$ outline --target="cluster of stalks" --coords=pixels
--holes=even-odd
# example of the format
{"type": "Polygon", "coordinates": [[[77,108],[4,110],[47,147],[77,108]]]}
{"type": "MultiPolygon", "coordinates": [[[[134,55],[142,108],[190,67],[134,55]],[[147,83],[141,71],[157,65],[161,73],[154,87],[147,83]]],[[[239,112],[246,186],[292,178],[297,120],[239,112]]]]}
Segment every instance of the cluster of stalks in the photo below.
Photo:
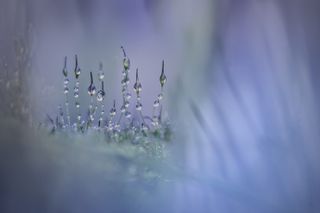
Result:
{"type": "Polygon", "coordinates": [[[78,62],[78,58],[75,54],[75,61],[74,76],[75,80],[74,91],[74,112],[76,115],[74,119],[71,119],[69,104],[69,84],[70,84],[67,65],[67,57],[65,57],[64,64],[62,71],[64,78],[65,109],[60,104],[57,111],[59,111],[55,121],[48,116],[52,128],[52,132],[59,131],[67,131],[84,133],[90,130],[97,130],[104,133],[109,139],[114,139],[119,140],[134,136],[138,136],[159,135],[158,132],[169,130],[167,123],[164,126],[161,117],[163,93],[165,84],[167,80],[164,71],[164,61],[162,61],[162,68],[160,78],[160,92],[153,104],[152,117],[144,116],[142,111],[143,107],[141,97],[142,85],[139,79],[139,70],[136,68],[135,77],[135,82],[133,86],[133,89],[136,95],[135,113],[130,113],[130,100],[132,96],[129,91],[129,86],[130,80],[129,76],[130,70],[130,60],[123,47],[121,47],[123,54],[123,66],[121,83],[122,103],[119,115],[117,115],[116,101],[114,100],[108,116],[105,113],[105,108],[106,94],[104,80],[105,75],[103,69],[103,64],[100,62],[97,76],[100,88],[97,91],[94,81],[94,75],[92,71],[89,72],[89,85],[87,91],[90,98],[90,103],[87,112],[87,116],[83,116],[80,106],[79,95],[80,97],[80,82],[79,80],[81,72],[78,62]],[[97,115],[98,107],[100,107],[100,114],[97,115]],[[97,121],[94,119],[98,117],[97,121]]]}

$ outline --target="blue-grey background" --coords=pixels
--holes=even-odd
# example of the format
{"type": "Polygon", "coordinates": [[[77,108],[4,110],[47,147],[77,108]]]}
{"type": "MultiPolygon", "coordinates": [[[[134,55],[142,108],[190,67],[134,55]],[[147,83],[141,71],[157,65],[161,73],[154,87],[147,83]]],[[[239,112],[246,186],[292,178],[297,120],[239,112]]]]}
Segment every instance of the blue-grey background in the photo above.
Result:
{"type": "MultiPolygon", "coordinates": [[[[1,113],[0,190],[2,212],[319,212],[320,206],[319,85],[319,42],[320,26],[318,22],[320,3],[315,0],[270,0],[266,1],[246,0],[66,0],[0,0],[1,113]],[[58,104],[64,102],[62,68],[64,55],[71,59],[77,53],[82,70],[81,83],[87,85],[89,70],[96,71],[101,60],[104,64],[107,94],[106,107],[110,108],[111,100],[115,98],[120,102],[121,45],[125,46],[134,68],[139,67],[143,86],[142,98],[146,113],[150,113],[152,101],[159,91],[158,82],[162,58],[166,63],[168,82],[165,88],[165,107],[176,132],[171,150],[173,157],[171,165],[180,172],[172,172],[172,181],[164,181],[157,185],[136,181],[130,182],[122,181],[118,160],[101,152],[105,146],[90,143],[93,139],[89,137],[81,139],[85,146],[78,148],[69,137],[52,146],[45,136],[40,136],[27,126],[41,121],[47,113],[56,114],[58,104]],[[112,162],[115,168],[109,170],[104,167],[104,161],[112,162]]],[[[84,96],[80,98],[83,106],[89,103],[88,97],[84,96]]],[[[72,71],[74,61],[69,61],[68,68],[72,71]]]]}

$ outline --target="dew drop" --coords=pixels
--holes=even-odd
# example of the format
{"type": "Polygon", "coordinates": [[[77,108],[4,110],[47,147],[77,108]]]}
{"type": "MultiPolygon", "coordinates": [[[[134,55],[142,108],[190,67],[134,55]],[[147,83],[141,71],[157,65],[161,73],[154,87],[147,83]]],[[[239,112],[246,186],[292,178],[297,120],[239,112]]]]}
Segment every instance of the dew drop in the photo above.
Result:
{"type": "Polygon", "coordinates": [[[128,118],[132,117],[131,116],[131,113],[128,111],[125,112],[125,117],[128,118]]]}
{"type": "Polygon", "coordinates": [[[130,80],[127,74],[126,74],[124,78],[122,79],[121,84],[123,87],[128,85],[130,82],[130,80]]]}
{"type": "Polygon", "coordinates": [[[128,77],[126,78],[125,79],[125,85],[127,85],[131,82],[130,81],[128,77]]]}
{"type": "Polygon", "coordinates": [[[67,78],[64,79],[64,83],[65,87],[69,82],[69,79],[67,78]]]}
{"type": "Polygon", "coordinates": [[[101,102],[102,101],[104,100],[105,92],[103,90],[99,90],[97,94],[97,101],[101,102]]]}
{"type": "Polygon", "coordinates": [[[159,101],[163,99],[163,93],[160,93],[157,98],[158,98],[159,101]]]}
{"type": "Polygon", "coordinates": [[[78,67],[75,71],[75,77],[78,78],[79,78],[79,77],[81,73],[81,69],[79,68],[78,67]]]}
{"type": "Polygon", "coordinates": [[[123,66],[125,70],[129,70],[130,68],[130,59],[127,57],[126,56],[123,60],[123,66]]]}
{"type": "Polygon", "coordinates": [[[129,101],[125,101],[124,104],[125,108],[128,108],[129,106],[129,101]]]}
{"type": "Polygon", "coordinates": [[[160,103],[158,98],[157,100],[155,100],[153,105],[155,108],[159,106],[160,103]]]}
{"type": "Polygon", "coordinates": [[[63,69],[63,74],[66,78],[67,74],[67,69],[63,69]]]}
{"type": "Polygon", "coordinates": [[[136,105],[136,109],[137,111],[141,111],[142,109],[142,105],[139,101],[136,105]]]}
{"type": "Polygon", "coordinates": [[[96,94],[96,88],[93,84],[90,84],[89,88],[88,86],[88,93],[91,97],[92,96],[96,94]]]}
{"type": "Polygon", "coordinates": [[[160,83],[162,88],[165,83],[166,83],[167,79],[165,75],[166,74],[161,74],[160,79],[160,83]]]}
{"type": "Polygon", "coordinates": [[[98,78],[101,82],[104,78],[103,65],[101,61],[99,65],[98,78]]]}
{"type": "Polygon", "coordinates": [[[126,108],[123,104],[120,109],[121,113],[124,113],[126,110],[126,108]]]}
{"type": "Polygon", "coordinates": [[[148,127],[143,123],[141,124],[141,128],[143,131],[147,131],[148,129],[148,127]]]}
{"type": "Polygon", "coordinates": [[[112,131],[113,129],[112,125],[108,125],[107,127],[108,131],[112,131]]]}
{"type": "Polygon", "coordinates": [[[123,52],[124,57],[123,62],[124,69],[126,70],[130,69],[130,61],[126,54],[126,53],[123,47],[121,45],[121,48],[123,52]]]}
{"type": "Polygon", "coordinates": [[[76,79],[78,79],[81,73],[81,70],[79,66],[78,65],[78,58],[76,54],[75,57],[75,67],[74,72],[76,79]]]}
{"type": "Polygon", "coordinates": [[[160,83],[161,87],[163,87],[167,80],[166,75],[164,73],[164,61],[162,61],[162,69],[160,77],[160,83]]]}
{"type": "Polygon", "coordinates": [[[136,82],[134,85],[134,90],[138,95],[142,90],[142,86],[140,82],[136,82]]]}
{"type": "Polygon", "coordinates": [[[104,73],[103,72],[99,72],[98,75],[99,80],[102,81],[104,78],[104,73]]]}
{"type": "Polygon", "coordinates": [[[113,107],[110,111],[110,116],[112,116],[112,117],[116,115],[116,109],[114,108],[113,107]]]}
{"type": "Polygon", "coordinates": [[[122,81],[121,79],[121,85],[124,86],[126,85],[125,82],[124,78],[122,81]]]}
{"type": "Polygon", "coordinates": [[[157,126],[158,124],[158,117],[157,116],[153,116],[152,121],[152,125],[157,126]]]}
{"type": "Polygon", "coordinates": [[[126,93],[126,96],[125,96],[128,101],[131,97],[132,97],[130,93],[126,93]]]}
{"type": "Polygon", "coordinates": [[[66,94],[70,91],[69,90],[66,86],[64,89],[64,94],[66,94]]]}
{"type": "Polygon", "coordinates": [[[68,73],[66,66],[67,68],[67,57],[65,57],[64,64],[64,66],[63,71],[62,71],[64,76],[67,77],[68,73]]]}

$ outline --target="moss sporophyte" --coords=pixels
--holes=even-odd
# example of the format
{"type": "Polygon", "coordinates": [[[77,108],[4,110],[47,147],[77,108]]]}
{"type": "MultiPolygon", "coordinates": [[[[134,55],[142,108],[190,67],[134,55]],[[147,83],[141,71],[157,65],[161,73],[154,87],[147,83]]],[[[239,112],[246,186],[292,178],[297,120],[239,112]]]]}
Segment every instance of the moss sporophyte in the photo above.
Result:
{"type": "Polygon", "coordinates": [[[76,134],[75,133],[83,134],[94,131],[105,136],[106,140],[112,142],[112,141],[131,140],[137,142],[136,138],[158,138],[164,140],[170,140],[171,130],[168,118],[164,120],[162,115],[164,92],[164,87],[167,81],[165,73],[164,61],[163,60],[159,80],[160,92],[152,104],[152,116],[144,115],[141,95],[142,91],[142,84],[139,78],[139,71],[136,67],[135,78],[135,82],[132,89],[135,93],[135,107],[130,108],[132,95],[129,91],[130,77],[130,71],[131,67],[130,60],[124,48],[120,46],[123,53],[121,87],[122,104],[118,106],[119,108],[119,113],[117,113],[117,105],[115,100],[111,100],[112,104],[111,109],[109,109],[109,113],[105,113],[105,103],[109,101],[105,87],[105,75],[102,63],[100,61],[96,76],[91,70],[88,74],[84,75],[79,65],[78,56],[75,55],[74,77],[75,81],[73,96],[70,97],[69,88],[69,80],[70,76],[67,68],[68,62],[67,57],[64,58],[64,62],[62,72],[64,78],[63,83],[64,87],[63,91],[65,96],[65,108],[59,105],[57,114],[54,119],[48,115],[46,125],[50,130],[51,134],[60,132],[76,134]],[[89,76],[89,85],[87,89],[87,93],[90,98],[90,103],[87,109],[81,108],[79,98],[82,94],[80,94],[80,74],[84,77],[89,76]],[[73,108],[70,108],[69,102],[72,98],[74,103],[73,108]],[[75,112],[75,116],[70,116],[70,111],[75,112]],[[99,82],[97,90],[95,83],[99,82]]]}

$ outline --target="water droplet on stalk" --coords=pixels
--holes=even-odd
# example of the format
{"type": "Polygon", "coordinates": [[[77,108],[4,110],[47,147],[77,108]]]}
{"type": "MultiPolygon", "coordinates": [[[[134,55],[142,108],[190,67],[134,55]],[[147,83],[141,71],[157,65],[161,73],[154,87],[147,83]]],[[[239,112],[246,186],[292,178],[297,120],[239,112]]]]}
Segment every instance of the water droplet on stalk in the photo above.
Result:
{"type": "Polygon", "coordinates": [[[67,78],[64,79],[64,83],[65,87],[69,82],[69,79],[67,78]]]}
{"type": "Polygon", "coordinates": [[[138,95],[142,90],[142,86],[140,82],[136,82],[134,85],[134,90],[138,95]]]}
{"type": "Polygon", "coordinates": [[[124,104],[125,108],[128,108],[130,103],[128,102],[130,101],[125,101],[124,104]]]}
{"type": "Polygon", "coordinates": [[[125,70],[129,70],[130,68],[130,59],[128,58],[124,49],[122,45],[121,48],[123,52],[124,57],[123,62],[123,66],[125,70]]]}
{"type": "Polygon", "coordinates": [[[160,103],[158,98],[157,100],[155,100],[153,105],[155,108],[159,106],[160,103]]]}
{"type": "Polygon", "coordinates": [[[159,125],[158,124],[158,117],[157,116],[153,116],[152,120],[152,124],[155,126],[159,125]]]}
{"type": "MultiPolygon", "coordinates": [[[[121,80],[121,85],[123,86],[127,85],[126,84],[124,79],[121,80]]],[[[123,90],[123,92],[124,92],[124,91],[123,90]]]]}
{"type": "Polygon", "coordinates": [[[124,113],[126,110],[126,108],[123,104],[120,109],[121,113],[124,113]]]}
{"type": "Polygon", "coordinates": [[[140,82],[139,83],[139,78],[138,69],[136,69],[136,81],[134,85],[134,90],[138,96],[139,94],[142,90],[142,86],[140,82]]]}
{"type": "Polygon", "coordinates": [[[137,111],[141,111],[142,109],[142,105],[139,101],[136,105],[136,109],[137,111]]]}
{"type": "Polygon", "coordinates": [[[110,116],[112,116],[112,117],[116,115],[115,101],[114,99],[113,106],[110,111],[110,116]]]}
{"type": "Polygon", "coordinates": [[[102,73],[98,74],[98,76],[99,80],[103,80],[104,78],[104,73],[102,73]]]}
{"type": "Polygon", "coordinates": [[[105,92],[103,90],[99,90],[97,94],[97,101],[101,102],[102,101],[104,100],[105,92]]]}
{"type": "Polygon", "coordinates": [[[123,59],[123,65],[125,70],[129,70],[130,68],[130,59],[126,57],[126,58],[123,59]]]}
{"type": "Polygon", "coordinates": [[[67,68],[67,57],[65,57],[64,62],[64,67],[62,72],[63,72],[64,77],[67,77],[68,73],[67,68]]]}
{"type": "Polygon", "coordinates": [[[131,113],[128,111],[125,112],[125,117],[128,118],[132,117],[131,116],[131,113]]]}
{"type": "Polygon", "coordinates": [[[101,61],[99,65],[98,78],[101,82],[104,78],[103,65],[101,61]]]}
{"type": "Polygon", "coordinates": [[[107,128],[109,132],[110,130],[110,133],[113,129],[112,125],[108,125],[107,128]]]}
{"type": "Polygon", "coordinates": [[[160,77],[160,83],[161,87],[163,87],[167,80],[166,75],[164,73],[164,61],[162,61],[162,69],[160,77]]]}
{"type": "Polygon", "coordinates": [[[98,91],[97,96],[97,101],[99,101],[100,102],[104,100],[105,93],[104,88],[104,83],[105,82],[101,81],[101,90],[98,91]]]}
{"type": "Polygon", "coordinates": [[[143,131],[147,131],[148,129],[148,127],[143,123],[141,124],[141,128],[143,131]]]}
{"type": "Polygon", "coordinates": [[[116,110],[115,109],[111,109],[110,114],[110,116],[115,116],[116,114],[116,110]]]}
{"type": "Polygon", "coordinates": [[[130,93],[126,93],[126,96],[125,96],[128,101],[131,97],[132,97],[130,93]]]}
{"type": "Polygon", "coordinates": [[[96,89],[94,85],[92,83],[88,88],[88,93],[90,96],[94,96],[96,93],[96,89]]]}
{"type": "Polygon", "coordinates": [[[120,124],[116,124],[114,125],[115,129],[119,129],[120,128],[120,124]]]}
{"type": "Polygon", "coordinates": [[[79,66],[78,65],[78,58],[76,54],[75,57],[75,67],[74,71],[76,79],[78,79],[81,73],[81,70],[79,66]]]}
{"type": "Polygon", "coordinates": [[[159,101],[163,99],[163,93],[160,93],[157,98],[158,98],[159,101]]]}
{"type": "Polygon", "coordinates": [[[92,72],[90,72],[90,78],[91,82],[88,88],[88,93],[91,97],[92,96],[96,94],[96,88],[93,83],[93,79],[92,72]]]}
{"type": "Polygon", "coordinates": [[[122,84],[123,82],[123,86],[127,86],[130,82],[129,76],[127,74],[124,78],[122,84]]]}

